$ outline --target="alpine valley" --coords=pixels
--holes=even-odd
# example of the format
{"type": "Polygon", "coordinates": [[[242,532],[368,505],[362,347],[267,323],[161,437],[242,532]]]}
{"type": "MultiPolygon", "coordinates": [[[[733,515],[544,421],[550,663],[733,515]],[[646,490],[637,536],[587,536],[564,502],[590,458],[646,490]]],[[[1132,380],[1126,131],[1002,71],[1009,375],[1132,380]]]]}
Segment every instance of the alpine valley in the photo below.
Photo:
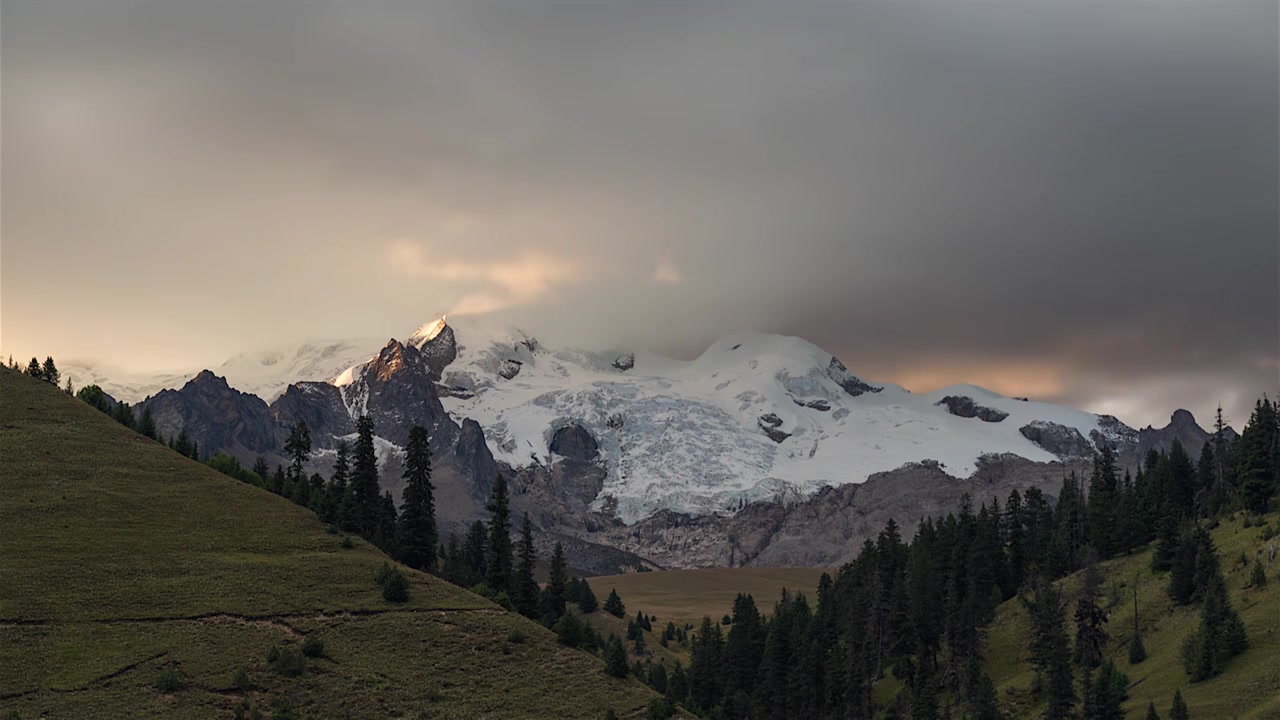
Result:
{"type": "Polygon", "coordinates": [[[329,475],[339,442],[354,443],[357,417],[373,419],[383,488],[400,499],[403,451],[411,425],[429,428],[434,461],[437,513],[445,537],[482,517],[498,473],[511,480],[513,510],[527,512],[543,543],[563,542],[572,567],[584,574],[600,574],[647,568],[834,566],[848,561],[893,517],[909,536],[923,518],[956,510],[967,493],[977,504],[1030,486],[1055,494],[1065,473],[1083,469],[1104,446],[1113,449],[1122,465],[1135,466],[1149,449],[1167,449],[1176,439],[1194,456],[1211,435],[1182,409],[1166,428],[1134,430],[1116,418],[959,384],[922,395],[859,377],[829,353],[798,337],[746,333],[727,335],[690,362],[642,352],[554,349],[518,329],[494,328],[475,318],[446,321],[441,317],[400,340],[317,343],[277,352],[236,356],[215,370],[150,378],[70,365],[63,372],[78,386],[95,383],[114,399],[135,402],[135,414],[150,412],[160,433],[170,438],[183,431],[207,456],[223,451],[248,466],[263,457],[271,466],[284,462],[284,443],[293,424],[306,422],[315,448],[307,470],[329,475]]]}

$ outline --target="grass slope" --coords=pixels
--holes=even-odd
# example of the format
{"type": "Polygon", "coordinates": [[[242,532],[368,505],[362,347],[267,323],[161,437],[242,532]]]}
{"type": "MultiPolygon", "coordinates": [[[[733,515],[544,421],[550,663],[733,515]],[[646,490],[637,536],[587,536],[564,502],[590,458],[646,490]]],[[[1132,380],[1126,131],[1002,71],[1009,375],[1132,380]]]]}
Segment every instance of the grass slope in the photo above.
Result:
{"type": "Polygon", "coordinates": [[[588,578],[592,588],[602,604],[611,589],[616,589],[632,618],[637,611],[657,615],[664,628],[668,621],[691,623],[696,627],[706,615],[717,621],[732,610],[733,601],[738,593],[751,594],[761,613],[770,613],[783,588],[807,594],[815,603],[818,583],[823,572],[836,572],[819,568],[717,568],[635,573],[588,578]]]}
{"type": "MultiPolygon", "coordinates": [[[[1168,573],[1153,573],[1150,569],[1152,548],[1101,564],[1105,575],[1103,607],[1110,605],[1108,654],[1130,680],[1129,699],[1125,706],[1130,717],[1144,717],[1148,703],[1153,701],[1161,717],[1167,717],[1174,691],[1180,688],[1193,719],[1280,720],[1280,562],[1267,565],[1268,549],[1280,540],[1262,541],[1262,527],[1244,527],[1244,518],[1239,513],[1212,531],[1232,603],[1245,625],[1250,645],[1244,653],[1228,662],[1220,676],[1191,684],[1180,659],[1183,640],[1198,627],[1199,606],[1174,607],[1167,595],[1168,573]],[[1133,634],[1133,589],[1136,578],[1140,627],[1148,658],[1137,665],[1128,665],[1128,647],[1133,634]],[[1264,588],[1247,588],[1254,558],[1260,555],[1270,581],[1264,588]],[[1248,564],[1238,562],[1243,553],[1248,564]]],[[[988,637],[988,670],[998,689],[1001,705],[1015,718],[1039,717],[1044,708],[1029,693],[1034,679],[1027,649],[1029,622],[1026,609],[1017,597],[1001,605],[988,637]]],[[[1063,580],[1069,599],[1078,585],[1077,575],[1063,580]]],[[[1074,635],[1074,600],[1068,608],[1069,631],[1074,635]]],[[[1274,528],[1280,520],[1280,514],[1272,513],[1265,518],[1274,528]]]]}
{"type": "Polygon", "coordinates": [[[551,633],[472,594],[411,570],[411,601],[400,606],[385,602],[372,578],[386,556],[357,538],[349,549],[311,513],[265,491],[235,481],[144,438],[46,384],[4,369],[0,374],[0,656],[0,713],[7,717],[227,717],[244,696],[265,710],[288,698],[297,717],[599,718],[610,708],[623,717],[641,717],[653,693],[635,681],[607,678],[600,659],[559,646],[551,633]],[[300,677],[286,678],[267,669],[266,655],[273,645],[296,645],[309,635],[323,640],[325,651],[300,677]],[[155,687],[159,674],[172,668],[183,688],[165,693],[155,687]],[[232,688],[232,677],[243,669],[255,688],[247,693],[232,688]],[[514,629],[526,636],[523,642],[507,642],[514,629]]]}

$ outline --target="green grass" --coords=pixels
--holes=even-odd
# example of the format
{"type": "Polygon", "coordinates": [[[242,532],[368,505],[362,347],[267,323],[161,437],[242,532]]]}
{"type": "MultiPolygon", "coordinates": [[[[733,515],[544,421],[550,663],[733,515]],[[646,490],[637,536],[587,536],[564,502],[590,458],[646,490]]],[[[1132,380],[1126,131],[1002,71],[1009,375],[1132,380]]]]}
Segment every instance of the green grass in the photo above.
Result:
{"type": "Polygon", "coordinates": [[[717,568],[707,569],[636,573],[588,578],[593,590],[602,604],[611,588],[615,588],[625,604],[628,616],[634,618],[637,611],[657,615],[663,628],[670,621],[691,623],[696,627],[706,615],[718,622],[726,613],[730,613],[737,593],[751,594],[761,613],[770,613],[783,588],[807,594],[812,602],[816,602],[816,591],[822,572],[833,572],[820,568],[717,568]]]}
{"type": "Polygon", "coordinates": [[[387,557],[358,537],[349,549],[308,511],[177,455],[42,382],[0,370],[0,678],[0,716],[37,717],[230,717],[232,708],[246,697],[269,716],[272,705],[287,697],[299,717],[602,717],[608,708],[622,717],[641,717],[653,693],[637,682],[606,677],[601,659],[559,646],[553,634],[470,593],[409,569],[410,602],[393,605],[384,601],[373,576],[387,557]],[[299,678],[284,677],[267,668],[267,653],[274,645],[298,646],[311,634],[324,642],[324,656],[306,659],[307,669],[299,678]],[[235,676],[243,669],[254,688],[246,693],[234,688],[235,676]],[[173,678],[162,678],[170,669],[177,675],[179,690],[161,691],[173,678]],[[513,629],[527,636],[522,644],[505,642],[513,629]]]}
{"type": "MultiPolygon", "coordinates": [[[[1151,548],[1101,564],[1108,580],[1104,585],[1104,606],[1114,602],[1106,629],[1110,636],[1108,654],[1131,682],[1126,709],[1131,717],[1143,717],[1148,703],[1153,701],[1162,717],[1166,717],[1174,692],[1180,688],[1193,719],[1275,720],[1280,717],[1280,578],[1275,577],[1280,563],[1269,566],[1270,581],[1264,589],[1246,588],[1253,559],[1277,541],[1262,542],[1262,527],[1243,527],[1243,515],[1225,521],[1212,532],[1232,600],[1246,627],[1250,648],[1229,662],[1218,677],[1192,684],[1182,667],[1181,654],[1182,641],[1198,625],[1198,607],[1174,607],[1166,593],[1168,574],[1150,572],[1151,548]],[[1137,665],[1128,665],[1128,648],[1133,632],[1133,587],[1136,578],[1140,621],[1148,659],[1137,665]],[[1250,562],[1242,567],[1237,560],[1243,552],[1250,562]]],[[[987,665],[1005,709],[1015,718],[1038,717],[1043,707],[1030,696],[1034,673],[1027,661],[1028,616],[1021,602],[1016,598],[1001,605],[988,637],[987,665]]],[[[1074,575],[1062,581],[1070,594],[1079,582],[1074,575]]],[[[1267,519],[1274,525],[1280,517],[1274,512],[1267,519]]]]}

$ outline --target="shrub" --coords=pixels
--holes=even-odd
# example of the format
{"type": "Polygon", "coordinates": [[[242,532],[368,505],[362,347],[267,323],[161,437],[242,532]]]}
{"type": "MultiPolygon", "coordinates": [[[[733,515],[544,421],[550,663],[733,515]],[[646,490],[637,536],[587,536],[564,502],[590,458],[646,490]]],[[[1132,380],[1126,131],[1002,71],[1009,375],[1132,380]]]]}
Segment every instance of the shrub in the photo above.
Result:
{"type": "Polygon", "coordinates": [[[1270,524],[1266,524],[1263,531],[1261,538],[1264,542],[1272,539],[1276,536],[1276,532],[1270,524]]]}
{"type": "Polygon", "coordinates": [[[384,600],[391,602],[406,602],[408,598],[409,583],[406,576],[397,568],[385,562],[376,575],[376,580],[382,588],[384,600]]]}
{"type": "Polygon", "coordinates": [[[175,668],[171,665],[160,672],[155,681],[155,686],[161,693],[171,693],[176,692],[182,688],[182,681],[175,668]]]}
{"type": "Polygon", "coordinates": [[[253,685],[245,669],[241,667],[233,676],[231,682],[232,687],[243,692],[247,692],[253,689],[253,685]]]}
{"type": "Polygon", "coordinates": [[[1251,573],[1250,586],[1256,588],[1261,588],[1266,586],[1267,582],[1267,578],[1263,567],[1260,558],[1256,558],[1251,573]]]}
{"type": "Polygon", "coordinates": [[[670,699],[664,698],[654,698],[649,701],[646,711],[646,720],[665,720],[675,715],[675,708],[670,699]]]}
{"type": "Polygon", "coordinates": [[[301,650],[304,655],[311,658],[318,658],[324,656],[324,642],[317,636],[313,634],[306,637],[301,646],[301,650]]]}
{"type": "Polygon", "coordinates": [[[267,658],[268,665],[275,672],[286,677],[296,677],[302,675],[306,668],[306,658],[298,648],[290,646],[273,646],[269,652],[267,658]]]}
{"type": "Polygon", "coordinates": [[[340,546],[344,549],[350,549],[354,548],[354,543],[349,535],[344,537],[340,546]]]}
{"type": "Polygon", "coordinates": [[[1135,665],[1144,661],[1147,656],[1140,634],[1135,634],[1132,639],[1129,649],[1129,655],[1128,660],[1130,665],[1135,665]]]}
{"type": "Polygon", "coordinates": [[[263,716],[260,710],[251,704],[248,699],[242,699],[233,710],[233,718],[236,720],[263,720],[263,716]]]}
{"type": "Polygon", "coordinates": [[[507,641],[514,644],[521,644],[525,642],[526,638],[525,634],[519,629],[512,629],[508,634],[507,641]]]}

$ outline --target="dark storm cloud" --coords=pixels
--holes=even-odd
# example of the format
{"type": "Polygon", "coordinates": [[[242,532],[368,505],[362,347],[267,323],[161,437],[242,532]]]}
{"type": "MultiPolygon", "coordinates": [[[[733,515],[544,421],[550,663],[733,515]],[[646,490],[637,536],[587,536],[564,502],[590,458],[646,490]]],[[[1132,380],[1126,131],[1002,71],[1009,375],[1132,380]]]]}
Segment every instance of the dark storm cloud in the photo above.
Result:
{"type": "Polygon", "coordinates": [[[81,337],[88,298],[117,297],[102,325],[140,327],[117,355],[157,353],[165,338],[188,331],[207,355],[289,334],[401,334],[435,310],[499,309],[543,333],[578,342],[627,342],[688,354],[732,328],[801,334],[874,378],[920,383],[977,379],[1010,393],[1036,393],[1155,423],[1180,404],[1202,415],[1220,400],[1238,422],[1254,394],[1280,386],[1280,284],[1277,6],[1273,3],[420,3],[9,3],[3,12],[6,345],[81,337]],[[40,318],[22,299],[85,252],[99,260],[40,318]],[[165,265],[139,282],[119,283],[159,255],[165,265]],[[235,269],[233,293],[211,263],[235,269]]]}

